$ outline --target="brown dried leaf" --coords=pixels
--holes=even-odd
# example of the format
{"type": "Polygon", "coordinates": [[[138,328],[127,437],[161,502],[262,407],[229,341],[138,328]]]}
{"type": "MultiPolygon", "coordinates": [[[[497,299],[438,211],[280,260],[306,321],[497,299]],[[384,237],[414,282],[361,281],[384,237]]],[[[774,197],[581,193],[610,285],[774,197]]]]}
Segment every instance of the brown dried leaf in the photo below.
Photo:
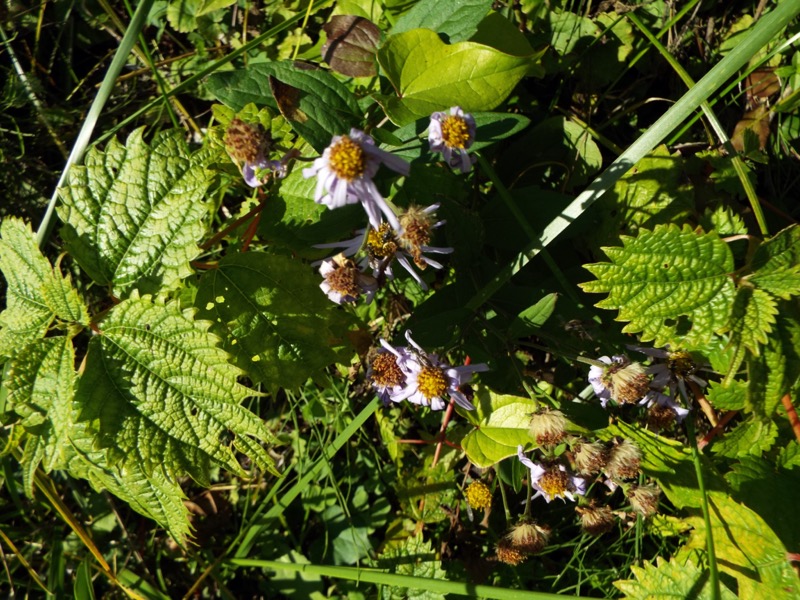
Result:
{"type": "Polygon", "coordinates": [[[336,71],[348,76],[357,77],[375,76],[378,72],[374,62],[378,43],[380,39],[380,31],[372,22],[365,18],[352,15],[338,15],[332,17],[323,28],[327,35],[327,40],[322,47],[323,59],[336,71]]]}
{"type": "Polygon", "coordinates": [[[754,150],[752,143],[746,143],[746,137],[754,136],[758,143],[758,149],[763,150],[766,146],[770,134],[769,111],[765,105],[759,105],[754,110],[746,112],[741,120],[736,124],[733,135],[731,139],[731,143],[738,152],[743,153],[754,150]]]}

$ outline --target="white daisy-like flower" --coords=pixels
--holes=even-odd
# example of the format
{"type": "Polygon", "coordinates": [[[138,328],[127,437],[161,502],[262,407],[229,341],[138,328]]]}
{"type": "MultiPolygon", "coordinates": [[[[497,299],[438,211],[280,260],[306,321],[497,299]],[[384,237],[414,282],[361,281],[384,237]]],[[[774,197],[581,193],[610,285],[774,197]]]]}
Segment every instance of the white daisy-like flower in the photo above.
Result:
{"type": "Polygon", "coordinates": [[[339,254],[330,259],[326,260],[320,265],[319,272],[324,277],[320,287],[332,301],[338,304],[355,302],[362,294],[366,296],[367,304],[371,301],[378,288],[376,279],[360,271],[353,261],[347,258],[343,254],[339,254]]]}
{"type": "Polygon", "coordinates": [[[488,371],[488,366],[483,363],[453,367],[444,362],[435,354],[429,354],[413,341],[408,330],[405,336],[411,346],[407,348],[394,348],[382,341],[383,346],[393,352],[398,359],[398,364],[406,377],[405,387],[390,393],[390,399],[395,402],[406,400],[414,404],[429,407],[433,410],[442,410],[447,406],[446,397],[452,398],[458,405],[467,410],[474,410],[474,406],[459,388],[470,381],[474,373],[488,371]]]}
{"type": "Polygon", "coordinates": [[[303,169],[304,178],[317,177],[317,183],[314,200],[333,209],[361,201],[371,224],[375,229],[381,225],[381,212],[394,229],[400,231],[400,224],[393,210],[384,199],[378,190],[373,179],[381,163],[398,173],[407,176],[411,170],[408,162],[377,147],[372,137],[357,129],[351,129],[349,135],[335,136],[320,158],[315,160],[311,167],[303,169]]]}
{"type": "Polygon", "coordinates": [[[458,168],[463,174],[469,172],[476,159],[467,152],[474,142],[476,133],[476,126],[474,118],[459,107],[455,106],[451,108],[448,114],[444,112],[435,112],[431,115],[428,138],[431,152],[441,152],[446,163],[454,168],[458,168]]]}
{"type": "Polygon", "coordinates": [[[584,478],[570,474],[563,464],[554,464],[545,466],[526,457],[523,451],[523,445],[518,445],[518,460],[529,469],[531,486],[537,491],[532,498],[543,497],[548,504],[554,498],[568,499],[575,502],[575,495],[585,495],[587,483],[584,478]]]}

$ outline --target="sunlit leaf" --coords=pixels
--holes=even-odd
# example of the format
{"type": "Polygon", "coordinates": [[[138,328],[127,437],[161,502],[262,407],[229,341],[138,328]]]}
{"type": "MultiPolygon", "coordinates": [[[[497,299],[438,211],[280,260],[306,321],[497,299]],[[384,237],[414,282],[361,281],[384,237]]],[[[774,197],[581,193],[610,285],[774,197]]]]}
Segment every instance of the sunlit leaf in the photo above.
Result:
{"type": "Polygon", "coordinates": [[[219,339],[207,331],[210,323],[193,319],[191,312],[182,312],[175,302],[166,303],[134,295],[115,307],[100,325],[101,334],[91,340],[85,370],[79,381],[75,399],[83,404],[82,421],[98,421],[99,445],[107,450],[123,476],[134,463],[146,472],[162,469],[171,479],[188,473],[201,484],[208,485],[212,463],[237,474],[246,475],[234,452],[244,452],[260,468],[276,472],[272,460],[260,443],[272,438],[261,420],[240,403],[255,393],[236,382],[241,371],[228,362],[228,354],[218,346],[219,339]]]}
{"type": "Polygon", "coordinates": [[[800,227],[793,224],[759,246],[754,254],[751,267],[754,272],[746,279],[759,288],[783,299],[788,299],[792,296],[800,294],[800,227]]]}
{"type": "Polygon", "coordinates": [[[322,28],[327,35],[327,40],[321,49],[324,60],[329,64],[334,71],[353,77],[367,77],[377,75],[376,60],[377,45],[380,40],[380,31],[372,22],[362,17],[350,15],[335,15],[322,28]]]}
{"type": "MultiPolygon", "coordinates": [[[[446,572],[441,568],[441,564],[429,541],[424,541],[422,533],[405,538],[402,543],[395,543],[386,548],[379,558],[379,564],[393,573],[436,579],[442,579],[446,578],[446,572]]],[[[382,586],[380,600],[444,600],[445,596],[436,592],[387,586],[382,586]]]]}
{"type": "Polygon", "coordinates": [[[629,322],[622,330],[627,333],[641,333],[643,342],[653,341],[655,346],[673,345],[690,349],[701,348],[715,334],[725,330],[733,304],[734,286],[729,275],[734,269],[733,258],[727,245],[713,233],[696,233],[687,226],[681,230],[674,226],[659,226],[653,232],[644,230],[635,238],[622,236],[623,247],[603,248],[612,262],[584,265],[598,279],[581,285],[587,292],[608,293],[608,297],[596,305],[601,308],[619,310],[617,320],[629,322]]]}
{"type": "Polygon", "coordinates": [[[59,206],[59,215],[65,224],[62,233],[71,254],[90,277],[100,284],[110,285],[116,297],[127,297],[131,291],[150,292],[174,286],[193,271],[188,264],[199,252],[197,242],[204,234],[211,204],[203,201],[212,176],[204,165],[208,155],[202,151],[190,153],[182,130],[170,130],[157,133],[149,146],[143,139],[143,129],[138,129],[129,136],[125,146],[112,139],[104,152],[94,148],[88,152],[83,166],[76,166],[71,170],[69,183],[60,192],[63,202],[59,206]]]}
{"type": "Polygon", "coordinates": [[[727,386],[723,386],[718,382],[711,382],[707,391],[706,396],[709,402],[718,410],[741,410],[746,405],[747,382],[734,380],[727,386]]]}
{"type": "Polygon", "coordinates": [[[759,456],[764,452],[770,449],[774,443],[778,433],[777,428],[771,420],[765,420],[752,416],[739,423],[722,437],[714,442],[712,450],[715,454],[731,458],[738,458],[748,456],[759,456]]]}
{"type": "MultiPolygon", "coordinates": [[[[709,600],[716,599],[708,574],[691,562],[681,564],[675,559],[668,561],[661,557],[657,557],[655,565],[646,562],[644,567],[630,566],[636,580],[620,580],[613,583],[624,595],[625,600],[669,600],[677,598],[692,598],[696,600],[709,600]]],[[[727,600],[735,600],[738,596],[723,585],[720,598],[727,600]]]]}
{"type": "Polygon", "coordinates": [[[537,62],[537,55],[518,56],[510,55],[480,44],[465,42],[449,45],[442,42],[435,32],[425,29],[413,29],[403,33],[390,36],[378,52],[379,63],[391,82],[397,95],[378,98],[388,115],[399,126],[456,105],[467,111],[490,110],[502,102],[537,62]]]}
{"type": "Polygon", "coordinates": [[[772,331],[776,315],[778,311],[774,297],[760,289],[743,286],[737,289],[730,317],[729,329],[733,342],[742,344],[754,354],[758,354],[761,346],[767,342],[768,334],[772,331]]]}
{"type": "Polygon", "coordinates": [[[235,0],[170,0],[167,6],[166,16],[171,26],[181,33],[186,33],[195,31],[198,27],[198,18],[229,6],[235,3],[235,0]]]}
{"type": "Polygon", "coordinates": [[[435,0],[420,0],[408,11],[399,18],[391,29],[391,34],[398,34],[418,28],[426,28],[444,36],[451,43],[465,41],[474,33],[478,25],[491,9],[492,0],[451,0],[445,3],[435,0]]]}

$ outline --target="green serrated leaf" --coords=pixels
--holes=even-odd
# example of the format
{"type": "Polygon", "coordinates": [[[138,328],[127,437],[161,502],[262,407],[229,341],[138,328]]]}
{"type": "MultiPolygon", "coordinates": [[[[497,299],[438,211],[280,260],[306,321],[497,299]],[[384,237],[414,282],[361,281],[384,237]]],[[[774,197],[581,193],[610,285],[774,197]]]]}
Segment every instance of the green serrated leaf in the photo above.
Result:
{"type": "Polygon", "coordinates": [[[745,223],[741,216],[730,207],[723,205],[718,205],[713,210],[707,209],[701,220],[701,224],[705,230],[714,230],[721,236],[747,235],[748,231],[745,223]]]}
{"type": "Polygon", "coordinates": [[[32,481],[29,477],[41,462],[46,473],[65,465],[65,454],[70,451],[70,432],[75,418],[73,400],[75,376],[74,367],[74,350],[70,339],[64,335],[37,340],[26,346],[10,360],[8,376],[6,383],[8,407],[21,417],[20,423],[29,434],[23,459],[26,491],[32,495],[32,481]]]}
{"type": "Polygon", "coordinates": [[[360,111],[355,97],[351,91],[328,71],[297,68],[292,61],[252,63],[245,69],[215,73],[210,76],[207,83],[209,90],[222,102],[238,111],[249,103],[259,106],[267,105],[275,110],[279,110],[299,135],[303,137],[316,151],[321,152],[329,145],[333,136],[348,133],[351,127],[360,127],[360,111]]]}
{"type": "Polygon", "coordinates": [[[734,344],[742,344],[755,355],[759,354],[761,345],[766,343],[775,322],[775,317],[778,312],[775,299],[768,293],[760,289],[743,286],[737,290],[730,316],[730,322],[727,330],[731,332],[731,337],[734,344]]]}
{"type": "MultiPolygon", "coordinates": [[[[380,557],[379,561],[381,566],[388,569],[393,573],[436,579],[446,579],[446,573],[441,567],[441,562],[437,558],[430,542],[423,540],[422,533],[412,537],[405,538],[401,544],[390,545],[380,557]]],[[[444,600],[445,596],[436,592],[387,586],[381,586],[381,600],[444,600]]]]}
{"type": "Polygon", "coordinates": [[[229,363],[227,353],[218,347],[219,339],[207,331],[211,323],[194,320],[190,311],[182,312],[176,303],[134,296],[117,305],[100,325],[101,334],[91,340],[84,373],[79,382],[76,398],[84,406],[81,421],[98,421],[98,444],[107,450],[123,476],[136,463],[147,473],[162,469],[171,479],[187,473],[202,485],[208,485],[211,463],[218,464],[239,475],[246,475],[232,449],[245,449],[258,468],[276,472],[273,462],[259,442],[271,440],[271,435],[259,418],[240,404],[243,399],[255,393],[236,382],[241,371],[229,363]]]}
{"type": "Polygon", "coordinates": [[[418,28],[425,28],[446,36],[451,43],[467,40],[475,31],[478,25],[491,9],[492,0],[452,0],[444,4],[436,0],[420,0],[407,12],[398,19],[391,30],[391,34],[398,34],[418,28]]]}
{"type": "Polygon", "coordinates": [[[783,299],[788,299],[792,296],[800,294],[800,227],[792,224],[758,247],[754,254],[751,267],[754,272],[746,279],[759,288],[783,299]]]}
{"type": "Polygon", "coordinates": [[[800,377],[800,312],[793,303],[781,302],[775,328],[759,356],[749,358],[747,362],[748,374],[747,407],[752,411],[766,418],[771,417],[779,405],[783,396],[791,391],[800,377]]]}
{"type": "Polygon", "coordinates": [[[800,466],[800,444],[795,440],[791,440],[787,446],[781,449],[778,464],[784,468],[789,469],[800,466]]]}
{"type": "Polygon", "coordinates": [[[733,380],[729,385],[725,386],[718,382],[710,382],[707,394],[707,399],[717,410],[740,410],[746,406],[747,383],[739,380],[733,380]]]}
{"type": "Polygon", "coordinates": [[[0,268],[6,280],[6,308],[0,315],[0,356],[10,356],[28,343],[44,336],[55,316],[70,322],[88,324],[88,315],[84,304],[72,286],[70,277],[64,278],[52,268],[37,246],[34,235],[29,225],[17,218],[6,218],[0,225],[0,268]]]}
{"type": "Polygon", "coordinates": [[[63,201],[57,210],[65,224],[62,233],[69,251],[84,270],[98,283],[112,286],[114,295],[125,298],[135,289],[142,293],[153,292],[174,286],[192,272],[189,263],[199,252],[197,241],[205,231],[210,205],[202,200],[213,176],[203,165],[208,156],[202,151],[190,153],[182,129],[157,133],[149,146],[144,142],[142,128],[129,135],[125,147],[115,140],[110,141],[104,153],[95,148],[87,153],[84,166],[77,166],[71,170],[69,184],[59,190],[63,201]]]}
{"type": "Polygon", "coordinates": [[[537,62],[543,51],[537,55],[514,56],[480,44],[465,42],[449,45],[443,43],[436,33],[427,29],[414,29],[390,36],[378,52],[378,61],[394,87],[397,96],[381,96],[379,100],[387,114],[396,124],[403,125],[424,117],[428,117],[432,112],[458,105],[466,111],[491,110],[502,102],[537,62]]]}
{"type": "Polygon", "coordinates": [[[797,548],[800,544],[800,524],[794,515],[796,500],[800,495],[800,478],[785,470],[777,469],[771,461],[752,457],[744,457],[740,462],[733,465],[731,471],[724,476],[734,490],[734,497],[758,513],[780,538],[783,544],[788,548],[797,548]]]}
{"type": "MultiPolygon", "coordinates": [[[[800,598],[800,582],[786,557],[786,549],[776,535],[758,514],[723,493],[712,491],[709,495],[709,509],[717,563],[722,572],[736,579],[739,598],[800,598]]],[[[706,549],[706,524],[700,511],[696,510],[695,515],[686,519],[694,528],[686,548],[706,549]]]]}
{"type": "MultiPolygon", "coordinates": [[[[624,595],[625,600],[665,600],[677,598],[692,598],[696,600],[709,600],[718,598],[715,594],[707,573],[700,569],[690,561],[682,564],[674,558],[668,562],[663,557],[658,557],[655,565],[646,562],[644,567],[630,566],[636,580],[620,580],[613,583],[624,595]]],[[[734,600],[738,597],[723,584],[720,598],[727,600],[734,600]]]]}
{"type": "Polygon", "coordinates": [[[298,260],[256,252],[225,256],[217,268],[206,273],[201,280],[195,302],[200,316],[215,322],[213,330],[224,339],[226,349],[234,356],[235,363],[255,382],[264,382],[269,389],[296,388],[340,357],[336,349],[346,345],[341,332],[351,320],[325,297],[319,286],[319,279],[308,266],[298,260]]]}
{"type": "Polygon", "coordinates": [[[167,6],[167,20],[173,28],[182,33],[186,33],[196,31],[198,27],[198,18],[213,12],[227,7],[235,3],[236,0],[171,0],[167,6]]]}
{"type": "Polygon", "coordinates": [[[778,432],[777,428],[771,420],[763,420],[751,415],[751,417],[737,425],[712,445],[712,450],[716,455],[732,458],[739,458],[749,456],[759,456],[770,449],[775,442],[778,432]]]}
{"type": "Polygon", "coordinates": [[[470,461],[478,467],[485,468],[493,465],[505,458],[516,455],[518,445],[529,446],[533,441],[529,433],[531,417],[539,405],[528,398],[497,394],[485,388],[481,388],[476,393],[473,400],[476,410],[468,413],[469,420],[476,428],[467,434],[462,441],[462,446],[470,461]]]}
{"type": "Polygon", "coordinates": [[[734,270],[733,259],[728,246],[713,233],[697,233],[687,226],[681,230],[674,226],[660,226],[652,231],[641,231],[636,238],[623,236],[623,247],[603,248],[612,262],[584,265],[598,279],[581,285],[586,292],[608,293],[608,298],[598,303],[597,307],[620,310],[617,320],[630,322],[622,329],[627,333],[642,333],[641,342],[653,341],[655,346],[672,345],[689,349],[697,349],[708,343],[714,334],[725,330],[732,309],[735,289],[729,275],[734,270]]]}

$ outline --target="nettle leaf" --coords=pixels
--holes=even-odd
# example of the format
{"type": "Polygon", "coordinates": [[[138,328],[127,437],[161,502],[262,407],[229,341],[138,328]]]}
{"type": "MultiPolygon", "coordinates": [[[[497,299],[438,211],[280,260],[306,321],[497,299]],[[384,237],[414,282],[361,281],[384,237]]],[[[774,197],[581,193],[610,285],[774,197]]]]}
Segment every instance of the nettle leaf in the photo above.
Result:
{"type": "Polygon", "coordinates": [[[184,277],[192,273],[189,263],[200,252],[196,242],[205,232],[211,204],[202,201],[213,176],[204,166],[206,152],[189,152],[182,130],[163,131],[155,135],[150,146],[143,139],[143,128],[129,135],[125,147],[116,140],[111,140],[104,153],[94,147],[87,154],[84,165],[71,169],[69,182],[60,192],[63,202],[57,210],[65,224],[62,233],[68,249],[78,263],[97,283],[112,286],[114,295],[125,298],[135,289],[143,293],[174,286],[184,277]]]}
{"type": "Polygon", "coordinates": [[[641,231],[637,237],[622,236],[623,247],[603,248],[612,262],[584,265],[598,280],[580,284],[586,292],[608,294],[608,298],[598,303],[597,307],[620,310],[616,320],[629,322],[622,330],[626,333],[642,333],[641,342],[653,341],[654,346],[672,345],[689,349],[699,348],[708,343],[714,334],[725,331],[733,305],[735,289],[729,274],[734,270],[732,255],[727,245],[714,233],[697,233],[687,226],[681,230],[674,226],[660,226],[652,231],[641,231]]]}
{"type": "Polygon", "coordinates": [[[63,277],[58,269],[54,269],[40,251],[30,226],[18,218],[8,217],[0,225],[0,268],[6,281],[6,308],[0,315],[0,356],[10,356],[28,343],[44,336],[55,317],[70,323],[88,324],[89,318],[85,305],[73,286],[69,276],[63,277]]]}
{"type": "Polygon", "coordinates": [[[177,303],[135,295],[118,305],[100,325],[101,334],[91,340],[84,373],[79,382],[76,398],[85,406],[80,420],[98,422],[100,444],[123,471],[135,462],[147,473],[161,468],[172,478],[187,473],[202,485],[209,485],[209,471],[212,464],[219,465],[238,475],[247,474],[236,459],[234,450],[245,453],[260,468],[276,473],[272,460],[259,442],[270,440],[271,436],[261,419],[240,404],[245,398],[256,393],[236,382],[241,371],[228,362],[229,355],[218,346],[219,339],[207,331],[211,323],[194,320],[190,311],[181,311],[177,303]]]}
{"type": "Polygon", "coordinates": [[[711,449],[715,454],[731,458],[739,458],[749,456],[758,456],[767,451],[773,446],[778,434],[777,426],[770,420],[765,420],[752,415],[749,418],[739,423],[713,444],[711,449]]]}
{"type": "Polygon", "coordinates": [[[751,266],[753,273],[745,279],[757,287],[782,299],[788,299],[792,296],[800,294],[800,227],[792,225],[779,233],[758,247],[754,254],[751,266]]]}
{"type": "MultiPolygon", "coordinates": [[[[658,557],[655,565],[645,562],[644,567],[630,566],[636,580],[623,580],[615,581],[613,585],[625,594],[625,600],[652,600],[680,598],[692,598],[696,600],[710,600],[716,598],[712,584],[706,571],[700,569],[693,563],[688,561],[682,565],[675,557],[668,562],[663,557],[658,557]]],[[[720,598],[727,600],[735,600],[738,596],[722,584],[720,598]]]]}
{"type": "Polygon", "coordinates": [[[74,365],[74,350],[70,339],[64,335],[37,340],[22,348],[9,362],[8,376],[4,382],[7,392],[7,407],[21,417],[19,424],[28,432],[23,459],[24,486],[27,493],[32,496],[32,474],[41,463],[46,473],[64,466],[66,453],[70,450],[69,433],[75,418],[73,402],[75,376],[74,365]]]}
{"type": "Polygon", "coordinates": [[[508,54],[487,46],[470,42],[462,42],[450,45],[443,43],[435,32],[428,29],[414,29],[390,36],[378,52],[378,61],[394,87],[397,96],[382,96],[377,98],[391,120],[398,125],[403,125],[458,104],[465,111],[490,110],[500,104],[512,91],[518,82],[535,67],[541,54],[518,56],[508,54]]]}
{"type": "Polygon", "coordinates": [[[760,346],[766,343],[775,322],[775,317],[778,311],[775,299],[768,293],[760,289],[744,286],[737,289],[730,317],[730,321],[727,329],[731,334],[732,341],[737,344],[742,344],[754,354],[759,354],[760,346]]]}
{"type": "Polygon", "coordinates": [[[485,468],[493,465],[505,458],[516,455],[518,445],[528,446],[535,442],[528,432],[532,415],[540,405],[528,398],[497,394],[485,388],[480,388],[476,393],[473,400],[476,410],[466,414],[475,429],[469,432],[462,440],[462,446],[469,460],[478,467],[485,468]]]}
{"type": "Polygon", "coordinates": [[[800,522],[795,518],[796,500],[800,495],[800,479],[784,469],[777,469],[771,461],[759,458],[747,457],[732,466],[732,470],[724,476],[734,490],[734,497],[759,514],[779,537],[787,548],[797,548],[800,543],[800,522]]]}
{"type": "Polygon", "coordinates": [[[369,77],[377,75],[376,58],[377,46],[380,40],[381,33],[377,26],[366,18],[353,15],[334,15],[322,28],[328,37],[321,49],[323,58],[331,67],[335,71],[353,77],[369,77]]]}
{"type": "Polygon", "coordinates": [[[782,397],[791,391],[800,377],[800,312],[794,304],[782,301],[774,330],[758,356],[750,357],[747,362],[748,370],[747,407],[757,414],[767,418],[772,416],[781,402],[782,397]]]}
{"type": "Polygon", "coordinates": [[[354,94],[328,71],[320,69],[312,69],[301,63],[283,61],[251,64],[245,69],[215,73],[209,76],[207,84],[210,91],[217,99],[238,112],[250,102],[260,107],[266,105],[281,112],[297,133],[301,136],[319,153],[330,144],[332,136],[348,133],[351,127],[360,127],[361,113],[354,94]]]}
{"type": "Polygon", "coordinates": [[[710,382],[708,390],[706,394],[708,400],[717,410],[740,410],[746,406],[747,383],[739,380],[733,380],[727,386],[723,386],[720,382],[710,382]]]}
{"type": "MultiPolygon", "coordinates": [[[[739,598],[800,598],[800,582],[786,557],[786,549],[778,537],[757,513],[723,493],[709,492],[709,510],[716,557],[720,571],[736,579],[739,598]]],[[[696,509],[693,516],[687,517],[687,522],[694,527],[686,548],[705,550],[707,528],[701,511],[696,509]]]]}
{"type": "Polygon", "coordinates": [[[173,28],[182,33],[192,32],[198,30],[198,18],[229,6],[235,3],[235,0],[170,0],[167,9],[166,15],[168,21],[173,28]]]}
{"type": "Polygon", "coordinates": [[[256,252],[229,255],[220,261],[218,268],[207,272],[201,279],[195,301],[199,316],[216,322],[212,330],[223,338],[227,350],[233,355],[235,363],[256,383],[264,382],[269,389],[296,388],[344,355],[337,351],[347,344],[343,338],[351,320],[319,290],[319,277],[304,263],[285,257],[256,252]]]}
{"type": "Polygon", "coordinates": [[[464,41],[470,38],[476,30],[478,25],[491,9],[492,0],[452,0],[446,3],[435,0],[420,0],[408,11],[399,18],[391,29],[391,34],[398,34],[418,28],[425,28],[436,32],[446,37],[450,43],[464,41]]]}
{"type": "MultiPolygon", "coordinates": [[[[446,580],[447,573],[441,568],[441,563],[429,541],[424,541],[422,533],[405,538],[401,544],[395,543],[389,545],[379,558],[379,565],[393,573],[437,580],[446,580]]],[[[381,589],[381,600],[444,600],[445,596],[436,592],[409,588],[403,588],[383,585],[381,589]]]]}

